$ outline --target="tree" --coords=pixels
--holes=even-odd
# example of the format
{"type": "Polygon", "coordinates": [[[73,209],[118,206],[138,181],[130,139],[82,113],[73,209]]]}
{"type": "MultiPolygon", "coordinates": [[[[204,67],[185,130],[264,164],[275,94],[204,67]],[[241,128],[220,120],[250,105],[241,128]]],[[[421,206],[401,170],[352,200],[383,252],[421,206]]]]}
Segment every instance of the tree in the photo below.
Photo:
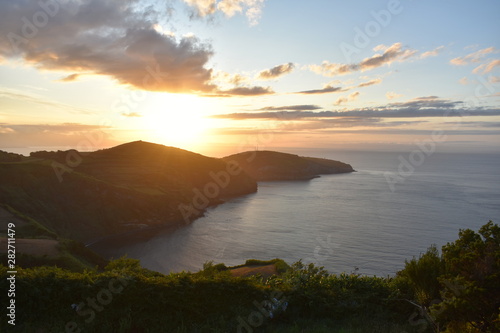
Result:
{"type": "Polygon", "coordinates": [[[470,326],[482,332],[500,332],[500,318],[499,314],[500,302],[500,227],[490,221],[479,229],[478,233],[468,229],[459,231],[459,239],[442,247],[445,266],[445,273],[440,279],[442,286],[441,296],[443,301],[432,307],[432,314],[441,322],[446,323],[447,327],[459,327],[463,330],[470,326]]]}
{"type": "Polygon", "coordinates": [[[440,275],[444,272],[444,264],[435,245],[433,245],[427,249],[426,253],[420,255],[418,259],[414,257],[411,261],[405,261],[405,268],[397,274],[407,279],[414,292],[414,296],[416,301],[423,306],[428,307],[434,299],[439,298],[440,286],[438,279],[440,275]]]}

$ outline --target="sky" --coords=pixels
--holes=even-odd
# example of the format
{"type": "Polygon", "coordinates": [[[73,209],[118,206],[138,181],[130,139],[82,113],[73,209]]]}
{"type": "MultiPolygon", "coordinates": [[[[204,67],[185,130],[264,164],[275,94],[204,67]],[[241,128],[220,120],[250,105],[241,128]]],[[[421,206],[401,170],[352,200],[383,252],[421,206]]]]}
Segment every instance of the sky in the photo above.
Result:
{"type": "Polygon", "coordinates": [[[500,3],[496,0],[471,1],[453,0],[391,0],[385,1],[279,0],[0,0],[0,150],[23,151],[62,149],[96,150],[136,140],[149,141],[215,156],[257,149],[325,148],[334,150],[407,151],[433,146],[441,151],[468,152],[500,152],[500,3]]]}

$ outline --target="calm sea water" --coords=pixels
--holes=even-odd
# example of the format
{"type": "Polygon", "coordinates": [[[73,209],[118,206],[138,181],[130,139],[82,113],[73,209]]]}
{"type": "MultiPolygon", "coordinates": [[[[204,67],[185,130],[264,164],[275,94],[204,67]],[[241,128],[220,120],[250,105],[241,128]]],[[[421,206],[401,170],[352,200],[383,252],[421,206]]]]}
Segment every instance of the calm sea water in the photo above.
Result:
{"type": "Polygon", "coordinates": [[[348,174],[322,176],[311,181],[291,182],[260,182],[258,193],[235,199],[208,211],[206,217],[200,218],[191,225],[170,234],[160,234],[145,242],[114,248],[100,248],[101,253],[115,258],[126,254],[130,257],[140,259],[143,267],[166,273],[185,270],[198,271],[206,261],[222,262],[228,265],[237,265],[250,258],[263,259],[281,258],[290,263],[301,260],[322,265],[332,273],[357,271],[362,274],[383,276],[392,274],[404,267],[404,261],[423,252],[432,244],[440,246],[457,239],[459,228],[477,229],[490,220],[500,223],[500,154],[468,154],[436,153],[426,158],[422,165],[415,167],[414,172],[391,190],[384,173],[397,172],[402,158],[409,159],[409,153],[328,152],[318,150],[298,153],[304,155],[330,158],[350,163],[359,172],[348,174]]]}

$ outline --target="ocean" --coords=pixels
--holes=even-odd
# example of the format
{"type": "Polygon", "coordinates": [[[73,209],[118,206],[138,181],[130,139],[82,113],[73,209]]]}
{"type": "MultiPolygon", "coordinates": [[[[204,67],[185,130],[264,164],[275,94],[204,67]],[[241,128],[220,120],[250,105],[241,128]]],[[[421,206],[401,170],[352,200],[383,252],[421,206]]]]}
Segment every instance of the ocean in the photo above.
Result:
{"type": "Polygon", "coordinates": [[[500,154],[484,154],[436,153],[428,155],[421,153],[369,152],[354,152],[318,150],[290,151],[304,156],[325,157],[351,164],[357,172],[347,174],[327,175],[309,181],[261,182],[257,193],[234,199],[208,210],[206,215],[187,226],[172,233],[160,233],[148,240],[140,243],[107,247],[100,244],[98,251],[105,256],[117,258],[124,255],[139,259],[143,267],[164,273],[200,270],[207,261],[229,265],[243,264],[247,259],[262,259],[282,258],[290,264],[299,260],[323,266],[331,273],[354,272],[359,274],[383,276],[392,275],[404,267],[405,260],[421,254],[431,245],[441,246],[458,238],[459,229],[470,228],[476,230],[489,221],[500,222],[500,154]]]}

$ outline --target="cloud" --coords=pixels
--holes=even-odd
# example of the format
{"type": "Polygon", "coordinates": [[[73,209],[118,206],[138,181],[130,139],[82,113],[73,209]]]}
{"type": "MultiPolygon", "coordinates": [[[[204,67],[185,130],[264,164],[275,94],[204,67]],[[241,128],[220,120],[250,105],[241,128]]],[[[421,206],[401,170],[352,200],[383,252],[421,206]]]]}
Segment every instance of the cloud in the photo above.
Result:
{"type": "Polygon", "coordinates": [[[357,86],[358,88],[365,87],[373,85],[380,84],[382,81],[382,79],[375,79],[365,82],[361,83],[357,86]]]}
{"type": "Polygon", "coordinates": [[[272,106],[259,109],[258,111],[310,111],[322,109],[322,108],[316,105],[291,105],[293,106],[288,106],[274,107],[272,106]]]}
{"type": "MultiPolygon", "coordinates": [[[[477,121],[461,121],[460,124],[462,126],[472,127],[481,128],[500,128],[500,122],[495,122],[477,121]]],[[[446,122],[443,124],[447,124],[456,125],[456,123],[452,122],[446,122]]]]}
{"type": "Polygon", "coordinates": [[[459,82],[460,84],[465,85],[469,84],[468,78],[466,77],[464,77],[460,79],[459,82]]]}
{"type": "Polygon", "coordinates": [[[273,119],[294,120],[321,119],[349,117],[354,118],[419,118],[436,117],[491,116],[500,116],[500,109],[482,109],[474,110],[446,109],[397,109],[389,108],[387,109],[366,109],[342,111],[322,111],[318,112],[306,111],[302,112],[298,111],[266,112],[254,113],[241,113],[223,114],[211,116],[212,118],[223,119],[241,120],[254,119],[273,119]]]}
{"type": "Polygon", "coordinates": [[[35,94],[30,94],[20,91],[12,89],[7,89],[3,88],[5,89],[0,89],[0,98],[6,98],[32,104],[46,106],[53,108],[61,109],[66,111],[89,115],[94,113],[87,109],[76,107],[74,106],[48,100],[45,98],[35,94]]]}
{"type": "Polygon", "coordinates": [[[453,65],[460,66],[467,65],[471,63],[477,63],[481,61],[486,54],[492,53],[496,51],[497,50],[493,47],[489,47],[489,48],[482,49],[475,52],[469,54],[463,57],[458,57],[451,60],[449,62],[453,65]]]}
{"type": "Polygon", "coordinates": [[[460,108],[464,102],[440,99],[436,96],[429,96],[416,98],[402,103],[390,103],[384,106],[371,108],[354,109],[343,111],[324,111],[314,112],[314,110],[308,111],[282,111],[276,110],[267,112],[249,113],[239,113],[215,115],[214,118],[240,120],[249,119],[291,119],[295,120],[304,119],[322,119],[347,117],[356,118],[415,118],[438,117],[500,116],[500,109],[488,109],[484,108],[470,109],[460,108]]]}
{"type": "Polygon", "coordinates": [[[184,0],[185,3],[194,8],[194,15],[200,17],[204,17],[213,15],[219,11],[228,17],[231,17],[238,13],[245,13],[249,21],[250,25],[257,25],[262,15],[262,10],[264,6],[265,0],[219,0],[221,1],[213,0],[184,0]]]}
{"type": "Polygon", "coordinates": [[[394,92],[387,92],[386,94],[386,98],[389,100],[396,99],[403,96],[402,94],[398,94],[394,92]]]}
{"type": "Polygon", "coordinates": [[[59,2],[58,12],[49,18],[47,24],[35,30],[30,30],[22,24],[22,18],[33,18],[33,13],[42,12],[38,1],[21,0],[0,2],[0,30],[8,37],[0,39],[0,56],[8,58],[20,57],[26,62],[40,69],[71,72],[77,75],[82,73],[108,76],[123,84],[144,90],[176,92],[208,92],[217,88],[209,83],[213,71],[205,67],[213,53],[210,46],[202,43],[195,38],[184,37],[179,39],[160,33],[154,27],[159,15],[154,9],[136,6],[137,0],[116,1],[102,0],[59,2]]]}
{"type": "Polygon", "coordinates": [[[205,95],[208,97],[221,97],[244,96],[256,96],[274,94],[275,92],[269,87],[265,87],[255,86],[253,87],[236,87],[231,89],[225,90],[219,90],[212,95],[205,95]]]}
{"type": "Polygon", "coordinates": [[[80,74],[71,74],[65,77],[60,79],[59,81],[62,82],[71,82],[75,81],[79,78],[80,74]]]}
{"type": "Polygon", "coordinates": [[[109,129],[110,127],[108,126],[92,125],[76,123],[64,123],[60,124],[12,124],[8,125],[4,124],[0,124],[1,128],[7,127],[11,129],[15,132],[24,133],[34,133],[32,132],[46,133],[55,132],[63,134],[88,132],[96,130],[109,129]]]}
{"type": "Polygon", "coordinates": [[[212,77],[212,82],[217,83],[224,83],[233,85],[238,86],[242,84],[250,82],[250,78],[241,74],[231,74],[223,71],[219,71],[214,75],[212,77]]]}
{"type": "Polygon", "coordinates": [[[420,55],[420,58],[423,59],[430,57],[433,57],[438,55],[445,47],[444,46],[440,46],[435,49],[434,50],[425,52],[420,55]]]}
{"type": "Polygon", "coordinates": [[[296,94],[319,94],[334,93],[347,91],[347,89],[344,89],[340,87],[334,87],[330,85],[327,85],[322,89],[308,90],[304,91],[296,92],[296,94]]]}
{"type": "Polygon", "coordinates": [[[184,2],[195,9],[197,15],[201,17],[203,17],[214,14],[217,10],[217,4],[216,0],[184,0],[184,2]]]}
{"type": "Polygon", "coordinates": [[[473,70],[473,73],[478,74],[486,74],[490,72],[496,67],[500,66],[500,59],[494,59],[496,60],[491,60],[489,63],[483,64],[477,67],[473,70]]]}
{"type": "Polygon", "coordinates": [[[143,116],[139,113],[135,112],[131,112],[129,113],[122,113],[123,116],[132,118],[137,117],[141,117],[143,116]]]}
{"type": "Polygon", "coordinates": [[[110,127],[95,125],[90,125],[75,123],[65,123],[61,124],[0,124],[0,147],[6,148],[13,147],[31,147],[35,141],[36,145],[41,147],[45,146],[60,147],[63,142],[65,146],[77,147],[82,150],[96,150],[105,147],[116,145],[116,142],[112,140],[106,131],[110,129],[110,127]],[[89,133],[94,139],[89,142],[89,133]]]}
{"type": "Polygon", "coordinates": [[[360,67],[362,71],[380,67],[387,64],[388,65],[396,61],[402,62],[406,60],[415,55],[417,51],[412,50],[408,49],[403,49],[401,43],[396,43],[386,49],[382,55],[377,54],[369,58],[365,59],[360,63],[360,67]]]}
{"type": "Polygon", "coordinates": [[[490,76],[489,78],[489,82],[492,83],[500,83],[500,77],[496,76],[490,76]]]}
{"type": "Polygon", "coordinates": [[[403,62],[414,56],[418,52],[413,50],[403,48],[401,43],[396,43],[388,47],[383,45],[378,46],[373,50],[378,51],[383,51],[383,54],[376,54],[369,58],[364,59],[360,63],[352,64],[338,64],[325,61],[320,65],[310,65],[309,69],[315,73],[330,77],[348,74],[358,71],[368,71],[385,65],[389,65],[395,62],[403,62]]]}
{"type": "Polygon", "coordinates": [[[295,65],[292,63],[286,63],[288,64],[284,64],[276,66],[268,70],[261,71],[258,75],[257,78],[263,80],[270,80],[278,78],[282,76],[290,73],[295,69],[295,65]]]}
{"type": "MultiPolygon", "coordinates": [[[[420,123],[425,123],[425,121],[417,121],[413,120],[409,121],[384,121],[383,119],[373,118],[356,118],[344,117],[346,118],[324,119],[309,119],[301,121],[294,121],[294,119],[281,119],[283,123],[277,123],[275,129],[270,129],[268,130],[274,134],[279,135],[302,131],[315,131],[320,130],[316,133],[325,133],[330,129],[346,129],[359,127],[386,128],[410,125],[414,125],[420,123]]],[[[217,133],[221,135],[260,135],[264,132],[262,128],[248,128],[234,127],[232,128],[226,128],[218,130],[217,133]]],[[[363,129],[363,133],[370,130],[363,129]]],[[[377,129],[373,129],[370,131],[374,131],[377,129]]],[[[360,132],[352,132],[356,134],[360,132]]]]}
{"type": "Polygon", "coordinates": [[[463,103],[459,101],[455,101],[439,99],[437,96],[428,96],[422,97],[415,98],[406,102],[394,103],[389,104],[390,107],[405,108],[414,108],[418,109],[431,108],[452,108],[458,106],[463,103]]]}
{"type": "Polygon", "coordinates": [[[334,104],[335,105],[339,105],[344,104],[348,102],[356,100],[359,97],[360,93],[358,92],[354,92],[344,97],[339,97],[334,104]]]}

